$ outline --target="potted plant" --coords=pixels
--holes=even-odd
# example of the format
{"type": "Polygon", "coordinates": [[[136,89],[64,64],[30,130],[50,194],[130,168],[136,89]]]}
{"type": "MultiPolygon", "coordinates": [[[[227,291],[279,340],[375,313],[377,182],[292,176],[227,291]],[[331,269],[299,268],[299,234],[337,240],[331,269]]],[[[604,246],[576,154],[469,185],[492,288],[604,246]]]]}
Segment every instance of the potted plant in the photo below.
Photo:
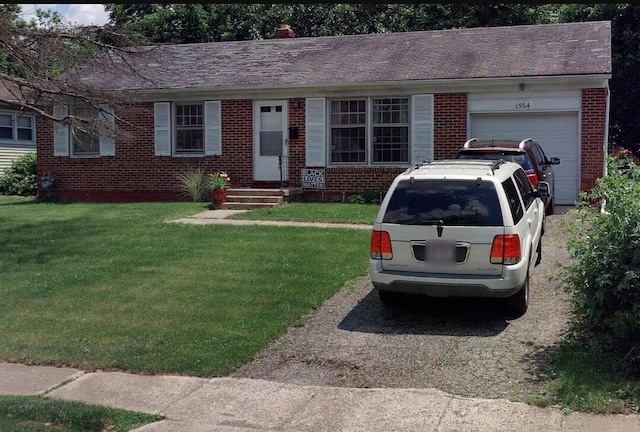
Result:
{"type": "Polygon", "coordinates": [[[208,184],[211,191],[212,206],[210,207],[213,209],[217,209],[221,208],[221,204],[226,201],[227,194],[227,190],[230,186],[230,177],[226,172],[222,171],[218,171],[208,175],[209,179],[209,183],[208,184]]]}

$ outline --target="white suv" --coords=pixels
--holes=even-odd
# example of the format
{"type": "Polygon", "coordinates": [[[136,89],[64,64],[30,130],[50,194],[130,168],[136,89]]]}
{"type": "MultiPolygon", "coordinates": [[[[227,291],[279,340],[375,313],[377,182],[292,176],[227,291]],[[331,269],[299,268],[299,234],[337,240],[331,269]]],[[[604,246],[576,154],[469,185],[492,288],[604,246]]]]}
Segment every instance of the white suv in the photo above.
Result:
{"type": "Polygon", "coordinates": [[[543,200],[548,194],[549,185],[542,181],[535,190],[521,166],[514,162],[498,161],[462,160],[457,159],[423,163],[412,167],[396,177],[382,202],[373,227],[369,273],[374,287],[378,290],[381,302],[390,305],[395,304],[403,292],[438,297],[485,297],[504,298],[511,313],[519,317],[527,311],[529,300],[529,278],[531,270],[541,261],[541,238],[544,232],[545,212],[543,200]]]}

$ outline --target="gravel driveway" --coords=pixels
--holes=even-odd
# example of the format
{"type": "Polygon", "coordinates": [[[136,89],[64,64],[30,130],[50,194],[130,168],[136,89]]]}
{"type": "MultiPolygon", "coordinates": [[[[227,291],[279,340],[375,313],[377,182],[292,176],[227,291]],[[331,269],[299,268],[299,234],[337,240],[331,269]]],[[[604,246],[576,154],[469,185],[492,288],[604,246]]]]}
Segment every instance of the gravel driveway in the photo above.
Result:
{"type": "Polygon", "coordinates": [[[302,385],[318,385],[348,387],[436,388],[459,396],[490,398],[504,398],[514,401],[525,401],[526,396],[544,391],[547,383],[546,371],[549,354],[554,350],[566,325],[568,305],[567,296],[552,277],[557,274],[556,263],[567,260],[566,243],[567,233],[560,221],[567,218],[566,207],[556,207],[556,214],[547,217],[547,229],[543,239],[543,261],[531,274],[531,300],[528,312],[521,318],[508,321],[501,312],[499,302],[488,300],[411,298],[399,307],[389,308],[382,305],[367,276],[348,283],[334,296],[325,302],[303,326],[291,328],[288,332],[265,348],[254,360],[237,370],[234,376],[257,378],[302,385]]]}

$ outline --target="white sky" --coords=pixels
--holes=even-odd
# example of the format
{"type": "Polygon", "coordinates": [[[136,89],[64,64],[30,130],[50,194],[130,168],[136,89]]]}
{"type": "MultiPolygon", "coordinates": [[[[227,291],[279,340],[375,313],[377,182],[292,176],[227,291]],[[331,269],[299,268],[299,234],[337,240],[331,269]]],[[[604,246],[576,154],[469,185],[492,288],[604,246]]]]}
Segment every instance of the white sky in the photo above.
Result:
{"type": "Polygon", "coordinates": [[[72,23],[83,25],[102,25],[108,23],[108,13],[105,12],[103,4],[19,4],[22,8],[22,17],[27,21],[34,16],[36,9],[51,10],[59,12],[63,18],[72,23]]]}

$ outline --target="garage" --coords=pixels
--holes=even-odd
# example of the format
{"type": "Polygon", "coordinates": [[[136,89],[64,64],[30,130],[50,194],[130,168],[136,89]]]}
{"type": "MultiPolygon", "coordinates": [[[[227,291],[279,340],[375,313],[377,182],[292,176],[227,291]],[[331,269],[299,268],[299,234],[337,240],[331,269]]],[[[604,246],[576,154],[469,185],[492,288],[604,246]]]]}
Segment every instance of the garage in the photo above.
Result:
{"type": "Polygon", "coordinates": [[[519,139],[532,138],[538,141],[548,157],[557,157],[561,159],[561,164],[554,166],[556,194],[556,204],[573,205],[577,199],[580,189],[580,152],[578,111],[569,111],[543,112],[471,112],[469,120],[469,137],[475,137],[481,139],[519,139]]]}

